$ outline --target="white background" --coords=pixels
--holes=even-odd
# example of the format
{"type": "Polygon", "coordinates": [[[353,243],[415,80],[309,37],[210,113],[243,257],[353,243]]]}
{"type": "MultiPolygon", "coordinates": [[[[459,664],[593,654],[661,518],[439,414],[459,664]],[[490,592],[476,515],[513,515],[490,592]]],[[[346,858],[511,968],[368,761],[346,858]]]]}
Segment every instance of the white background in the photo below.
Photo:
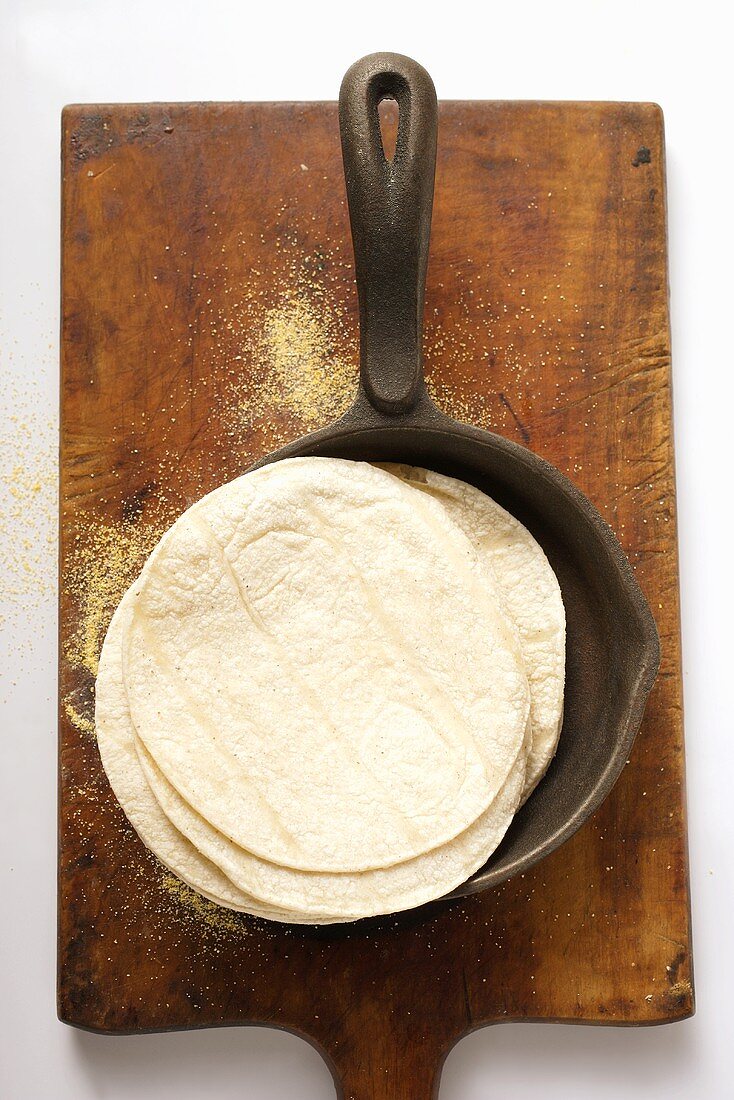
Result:
{"type": "MultiPolygon", "coordinates": [[[[732,656],[731,514],[732,374],[732,88],[728,5],[711,3],[557,2],[354,5],[347,3],[227,3],[214,0],[99,0],[95,3],[1,0],[0,353],[0,453],[6,474],[17,446],[28,469],[43,469],[54,442],[57,397],[59,114],[65,102],[335,98],[342,72],[358,56],[380,48],[410,53],[430,69],[441,97],[656,100],[664,107],[667,129],[672,307],[683,612],[688,776],[698,1014],[693,1020],[657,1029],[614,1029],[519,1024],[487,1029],[462,1042],[447,1060],[440,1100],[484,1100],[492,1095],[569,1097],[721,1098],[734,1096],[731,1017],[732,931],[732,656]]],[[[0,583],[17,570],[20,552],[10,541],[27,535],[38,546],[33,585],[10,598],[2,621],[0,899],[0,1096],[5,1100],[148,1100],[318,1100],[334,1097],[332,1080],[317,1054],[297,1038],[258,1028],[121,1039],[80,1034],[56,1022],[54,1005],[55,715],[53,491],[46,480],[33,495],[36,511],[22,523],[6,482],[0,482],[0,583]]]]}

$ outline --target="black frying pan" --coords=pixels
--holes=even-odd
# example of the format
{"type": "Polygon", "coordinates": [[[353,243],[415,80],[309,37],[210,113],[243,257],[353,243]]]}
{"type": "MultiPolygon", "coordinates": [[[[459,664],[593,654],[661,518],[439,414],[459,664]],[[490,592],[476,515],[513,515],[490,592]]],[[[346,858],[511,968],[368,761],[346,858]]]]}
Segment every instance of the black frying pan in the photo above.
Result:
{"type": "Polygon", "coordinates": [[[353,406],[338,422],[268,455],[264,463],[306,454],[376,461],[396,461],[427,467],[470,482],[493,497],[526,525],[542,545],[559,580],[567,615],[567,666],[564,723],[557,754],[545,778],[515,818],[504,841],[485,866],[450,896],[467,895],[526,870],[567,840],[597,808],[613,786],[629,754],[659,662],[659,642],[653,617],[625,556],[610,527],[581,492],[554,467],[517,443],[448,418],[429,399],[422,375],[422,321],[432,208],[437,130],[437,101],[432,79],[422,67],[400,54],[372,54],[353,65],[343,79],[339,103],[340,131],[355,259],[361,325],[360,384],[353,406]],[[384,98],[395,98],[400,112],[394,160],[385,159],[377,107],[384,98]]]}

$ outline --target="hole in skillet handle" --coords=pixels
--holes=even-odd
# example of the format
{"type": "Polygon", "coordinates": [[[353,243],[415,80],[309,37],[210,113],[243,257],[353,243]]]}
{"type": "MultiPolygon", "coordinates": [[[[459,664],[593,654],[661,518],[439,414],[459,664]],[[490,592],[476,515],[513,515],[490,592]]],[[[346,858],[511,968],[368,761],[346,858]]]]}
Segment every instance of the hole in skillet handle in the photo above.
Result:
{"type": "Polygon", "coordinates": [[[395,99],[391,96],[386,96],[378,102],[378,110],[381,140],[384,157],[388,163],[392,163],[395,156],[399,123],[399,108],[395,99]]]}

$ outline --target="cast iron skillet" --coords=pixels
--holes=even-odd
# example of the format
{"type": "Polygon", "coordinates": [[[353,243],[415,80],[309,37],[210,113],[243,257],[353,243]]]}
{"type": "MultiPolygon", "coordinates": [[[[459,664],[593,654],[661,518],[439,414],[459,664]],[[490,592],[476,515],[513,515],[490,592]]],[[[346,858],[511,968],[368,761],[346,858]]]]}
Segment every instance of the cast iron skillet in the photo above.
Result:
{"type": "Polygon", "coordinates": [[[304,454],[412,463],[458,477],[484,490],[524,523],[542,545],[559,580],[567,617],[567,667],[564,723],[558,751],[548,773],[515,818],[502,844],[482,869],[450,896],[470,894],[526,870],[567,840],[597,808],[613,786],[629,754],[659,662],[659,642],[653,617],[615,535],[585,496],[557,469],[513,441],[450,419],[435,406],[427,394],[422,371],[421,334],[434,182],[438,106],[432,79],[422,67],[402,55],[372,54],[351,66],[343,79],[339,103],[341,140],[355,259],[361,330],[360,385],[353,405],[337,423],[293,442],[265,459],[264,463],[304,454]],[[385,160],[377,106],[384,98],[396,99],[399,110],[397,145],[392,163],[385,160]]]}

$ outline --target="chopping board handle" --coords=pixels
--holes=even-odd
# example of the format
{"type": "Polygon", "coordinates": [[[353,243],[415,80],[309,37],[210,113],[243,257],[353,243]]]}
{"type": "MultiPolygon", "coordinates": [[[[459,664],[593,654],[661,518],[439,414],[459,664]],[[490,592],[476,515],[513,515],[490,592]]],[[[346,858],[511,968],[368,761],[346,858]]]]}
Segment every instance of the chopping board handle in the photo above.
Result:
{"type": "Polygon", "coordinates": [[[430,1042],[421,1050],[421,1044],[392,1045],[386,1034],[376,1045],[363,1043],[358,1050],[351,1050],[342,1058],[335,1058],[331,1065],[336,1086],[337,1100],[437,1100],[445,1054],[435,1050],[430,1042]]]}
{"type": "Polygon", "coordinates": [[[438,110],[434,85],[427,71],[411,59],[399,54],[374,53],[354,63],[345,75],[340,89],[339,116],[343,159],[352,234],[360,312],[360,347],[361,385],[371,404],[384,414],[393,415],[409,412],[423,392],[422,351],[422,327],[435,172],[438,110]],[[383,147],[378,107],[383,99],[395,99],[399,113],[395,155],[389,160],[383,147]]]}

